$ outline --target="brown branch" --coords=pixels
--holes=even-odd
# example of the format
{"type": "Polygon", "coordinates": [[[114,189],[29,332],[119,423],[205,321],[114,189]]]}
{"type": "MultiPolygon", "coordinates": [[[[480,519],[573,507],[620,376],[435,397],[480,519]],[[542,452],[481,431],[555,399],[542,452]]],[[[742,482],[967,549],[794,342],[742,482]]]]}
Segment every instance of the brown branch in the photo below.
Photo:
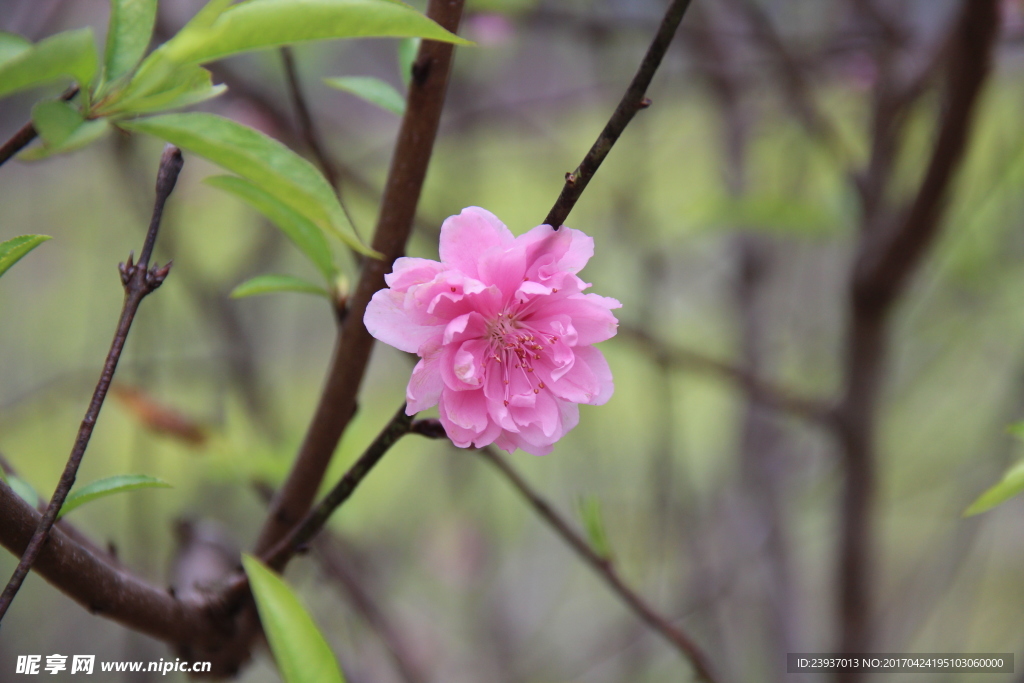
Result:
{"type": "Polygon", "coordinates": [[[404,402],[399,409],[377,437],[324,498],[305,517],[301,523],[297,525],[269,551],[261,555],[268,566],[281,572],[289,559],[306,546],[322,529],[332,514],[348,499],[363,480],[393,445],[410,432],[412,417],[406,414],[406,406],[404,402]]]}
{"type": "MultiPolygon", "coordinates": [[[[861,246],[849,285],[850,315],[845,364],[845,389],[837,410],[839,442],[846,471],[843,496],[837,584],[840,633],[839,651],[847,653],[870,651],[872,563],[871,558],[871,517],[875,488],[875,425],[878,399],[887,352],[888,318],[904,289],[938,235],[952,180],[964,157],[983,82],[988,74],[999,23],[997,0],[964,0],[947,44],[945,98],[934,148],[922,181],[907,209],[892,223],[893,229],[862,232],[861,246]]],[[[844,683],[859,680],[860,673],[841,673],[838,680],[844,683]]]]}
{"type": "Polygon", "coordinates": [[[492,464],[530,505],[535,511],[625,603],[642,620],[661,635],[690,662],[699,679],[711,683],[717,679],[712,675],[708,658],[696,643],[680,628],[650,606],[645,600],[623,581],[611,561],[594,550],[590,545],[553,507],[550,503],[533,490],[521,475],[492,447],[488,446],[476,451],[478,455],[492,464]]]}
{"type": "Polygon", "coordinates": [[[354,227],[354,222],[341,193],[340,178],[338,167],[329,154],[314,122],[299,77],[292,48],[283,46],[280,50],[291,98],[297,115],[301,137],[313,155],[331,186],[335,191],[348,222],[354,227]]]}
{"type": "Polygon", "coordinates": [[[415,662],[400,631],[396,628],[388,614],[379,604],[371,592],[364,586],[359,577],[346,558],[351,554],[347,548],[340,547],[339,539],[325,531],[318,536],[313,547],[325,574],[339,586],[348,601],[382,642],[390,656],[399,677],[407,683],[425,683],[427,679],[415,662]]]}
{"type": "MultiPolygon", "coordinates": [[[[216,642],[225,636],[219,629],[213,606],[200,600],[179,599],[165,589],[151,585],[120,567],[110,558],[78,542],[62,529],[63,522],[52,529],[33,566],[34,571],[92,613],[112,619],[129,628],[168,642],[216,642]]],[[[44,518],[4,483],[0,483],[0,544],[16,555],[23,555],[44,518]]]]}
{"type": "MultiPolygon", "coordinates": [[[[404,254],[440,120],[454,45],[424,40],[416,60],[406,108],[394,153],[372,247],[383,255],[383,259],[367,259],[359,281],[352,295],[320,401],[290,474],[275,500],[256,546],[256,553],[263,553],[275,545],[308,511],[334,451],[356,407],[356,399],[374,342],[363,324],[363,315],[372,295],[385,286],[384,275],[390,271],[394,260],[404,254]]],[[[452,33],[457,31],[463,8],[463,0],[431,0],[426,14],[452,33]]]]}
{"type": "Polygon", "coordinates": [[[557,229],[561,227],[599,167],[626,127],[638,111],[647,107],[651,103],[644,95],[672,41],[678,27],[690,4],[690,0],[673,0],[662,20],[657,32],[628,88],[599,136],[576,170],[567,174],[562,191],[543,223],[557,229]]]}
{"type": "MultiPolygon", "coordinates": [[[[337,586],[352,608],[359,613],[370,629],[374,632],[390,655],[399,676],[407,683],[423,683],[427,680],[414,661],[400,632],[394,625],[386,610],[379,603],[371,590],[364,585],[365,572],[359,570],[357,563],[352,560],[354,550],[346,539],[324,528],[311,545],[327,579],[337,586]]],[[[255,482],[254,489],[267,504],[273,498],[274,492],[271,486],[262,482],[255,482]]]]}
{"type": "MultiPolygon", "coordinates": [[[[30,121],[25,124],[10,138],[0,146],[0,165],[2,165],[34,140],[37,136],[37,132],[32,121],[30,121]]],[[[72,86],[59,98],[64,101],[68,101],[74,97],[79,91],[78,86],[72,86]]]]}
{"type": "Polygon", "coordinates": [[[755,0],[728,0],[742,15],[749,29],[749,36],[758,43],[765,52],[773,57],[773,64],[780,80],[784,104],[792,109],[797,118],[811,136],[821,141],[827,148],[843,158],[851,156],[844,146],[838,131],[814,100],[812,84],[808,80],[803,66],[790,51],[778,31],[772,18],[762,5],[755,0]]]}
{"type": "Polygon", "coordinates": [[[661,364],[696,370],[719,376],[732,382],[746,391],[750,398],[767,407],[796,416],[827,427],[833,425],[833,407],[826,401],[801,395],[773,384],[747,369],[686,349],[670,348],[643,330],[626,325],[619,325],[619,335],[638,344],[640,348],[661,364]]]}
{"type": "Polygon", "coordinates": [[[156,184],[156,199],[148,232],[137,264],[133,264],[131,254],[126,264],[120,264],[121,279],[125,290],[125,298],[116,331],[101,374],[58,485],[36,530],[0,598],[0,621],[6,613],[41,550],[66,498],[75,482],[78,470],[93,432],[99,414],[106,397],[135,315],[143,299],[161,285],[169,272],[170,264],[160,268],[149,269],[149,263],[162,218],[165,202],[175,186],[183,162],[180,150],[168,144],[162,156],[156,184]]]}
{"type": "Polygon", "coordinates": [[[299,124],[300,133],[305,143],[316,159],[331,186],[337,189],[339,176],[336,166],[326,151],[318,130],[315,125],[300,82],[293,52],[290,47],[282,47],[280,52],[288,84],[289,91],[299,124]]]}

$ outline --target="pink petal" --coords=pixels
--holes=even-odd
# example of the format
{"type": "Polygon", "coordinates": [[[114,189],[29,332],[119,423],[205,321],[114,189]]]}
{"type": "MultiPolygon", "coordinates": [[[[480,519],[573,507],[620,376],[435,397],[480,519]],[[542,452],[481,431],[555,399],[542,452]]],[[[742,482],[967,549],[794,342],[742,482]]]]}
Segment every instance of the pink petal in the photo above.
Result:
{"type": "Polygon", "coordinates": [[[413,371],[406,390],[407,412],[408,416],[437,405],[443,388],[440,371],[438,366],[441,347],[436,345],[427,345],[422,359],[418,362],[413,371]]]}
{"type": "Polygon", "coordinates": [[[467,207],[459,215],[450,217],[442,223],[439,249],[441,260],[446,266],[457,269],[474,278],[478,278],[478,262],[481,255],[491,247],[502,247],[515,241],[513,235],[504,224],[491,213],[478,207],[467,207]]]}
{"type": "Polygon", "coordinates": [[[607,340],[617,333],[618,321],[609,309],[622,307],[617,300],[593,294],[579,294],[564,298],[554,298],[541,302],[535,314],[531,318],[531,324],[544,325],[557,316],[567,316],[572,322],[572,326],[578,335],[576,343],[580,345],[588,345],[607,340]]]}
{"type": "Polygon", "coordinates": [[[418,324],[411,319],[404,307],[405,294],[385,289],[375,293],[367,307],[364,317],[364,324],[369,333],[377,339],[400,350],[412,353],[417,352],[421,346],[429,341],[440,338],[444,330],[443,326],[426,326],[418,324]]]}
{"type": "Polygon", "coordinates": [[[470,339],[478,339],[486,335],[487,325],[482,315],[474,311],[460,316],[452,320],[444,329],[442,343],[446,345],[457,343],[470,339]]]}
{"type": "Polygon", "coordinates": [[[456,446],[467,447],[471,444],[481,447],[492,443],[501,433],[500,427],[489,420],[482,391],[470,392],[456,392],[444,391],[439,402],[439,412],[441,421],[448,435],[456,446]]]}
{"type": "Polygon", "coordinates": [[[429,282],[445,269],[442,264],[436,261],[421,258],[401,257],[395,261],[391,274],[385,275],[385,281],[392,290],[401,291],[406,291],[413,285],[429,282]]]}
{"type": "Polygon", "coordinates": [[[590,346],[574,348],[576,359],[575,365],[585,364],[598,382],[599,389],[594,397],[589,401],[589,405],[602,405],[610,399],[614,391],[614,383],[611,371],[606,359],[600,350],[590,346]]]}
{"type": "Polygon", "coordinates": [[[527,266],[529,275],[543,282],[558,272],[564,272],[575,274],[582,270],[594,253],[594,240],[580,231],[566,228],[555,231],[551,226],[542,225],[534,228],[517,239],[527,248],[527,266]]]}
{"type": "Polygon", "coordinates": [[[526,267],[526,257],[522,248],[515,246],[509,248],[492,248],[482,254],[478,260],[479,277],[481,281],[489,285],[495,286],[504,294],[503,303],[511,298],[523,280],[526,267]]]}
{"type": "Polygon", "coordinates": [[[485,377],[485,364],[490,345],[486,340],[470,340],[461,344],[454,355],[452,371],[455,379],[468,387],[481,388],[485,377]]]}

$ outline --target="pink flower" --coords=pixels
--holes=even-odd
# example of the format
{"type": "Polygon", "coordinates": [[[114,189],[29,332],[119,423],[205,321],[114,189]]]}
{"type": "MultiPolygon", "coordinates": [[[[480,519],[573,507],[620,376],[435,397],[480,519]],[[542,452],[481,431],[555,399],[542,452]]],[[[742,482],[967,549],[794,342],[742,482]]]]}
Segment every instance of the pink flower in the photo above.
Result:
{"type": "Polygon", "coordinates": [[[604,404],[614,391],[610,369],[602,353],[591,345],[616,335],[618,321],[609,310],[622,306],[617,300],[583,292],[589,285],[576,276],[593,254],[593,239],[577,230],[542,225],[517,238],[491,213],[475,206],[445,220],[441,229],[440,262],[417,258],[399,258],[386,279],[389,287],[374,294],[363,320],[372,336],[392,346],[421,356],[407,387],[407,411],[410,415],[438,404],[441,421],[450,439],[459,447],[494,445],[511,452],[517,447],[536,455],[546,455],[560,438],[579,423],[578,404],[604,404]]]}

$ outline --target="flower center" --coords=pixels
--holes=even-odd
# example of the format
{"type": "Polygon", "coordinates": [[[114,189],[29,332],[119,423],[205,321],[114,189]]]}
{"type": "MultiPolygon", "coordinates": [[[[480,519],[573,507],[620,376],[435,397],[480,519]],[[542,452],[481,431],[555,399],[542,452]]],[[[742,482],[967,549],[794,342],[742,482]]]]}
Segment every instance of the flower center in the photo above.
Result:
{"type": "Polygon", "coordinates": [[[552,345],[559,340],[557,336],[540,334],[518,318],[516,314],[505,311],[498,314],[497,318],[488,323],[488,336],[491,352],[487,360],[493,360],[500,366],[504,388],[504,406],[510,406],[510,380],[517,371],[524,377],[534,394],[539,394],[540,390],[547,388],[543,380],[534,384],[535,374],[534,361],[540,360],[546,348],[545,341],[552,345]]]}

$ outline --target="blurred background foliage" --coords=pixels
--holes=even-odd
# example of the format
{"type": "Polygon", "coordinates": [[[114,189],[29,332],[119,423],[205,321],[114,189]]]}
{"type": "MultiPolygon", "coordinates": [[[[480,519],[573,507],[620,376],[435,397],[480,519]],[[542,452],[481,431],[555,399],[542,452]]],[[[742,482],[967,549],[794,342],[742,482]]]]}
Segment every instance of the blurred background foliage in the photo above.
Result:
{"type": "MultiPolygon", "coordinates": [[[[664,350],[685,349],[744,366],[746,334],[753,328],[761,375],[801,393],[829,398],[839,387],[846,279],[860,217],[849,173],[867,159],[874,68],[848,1],[760,0],[842,140],[839,154],[808,135],[795,118],[769,55],[756,47],[756,27],[718,0],[697,0],[649,94],[655,104],[635,118],[567,222],[596,237],[596,255],[583,273],[596,292],[622,300],[620,336],[602,345],[616,377],[616,394],[606,407],[582,409],[581,424],[545,459],[516,453],[512,463],[581,528],[595,526],[632,585],[695,634],[730,681],[817,680],[784,674],[784,652],[828,651],[834,641],[833,586],[839,476],[834,444],[818,427],[793,417],[761,414],[763,438],[745,439],[750,410],[744,391],[720,377],[652,352],[633,332],[651,335],[664,350]],[[728,119],[710,81],[725,68],[737,77],[746,142],[739,163],[730,162],[728,119]],[[754,306],[743,303],[739,252],[742,241],[755,240],[762,258],[754,306]],[[729,58],[715,61],[699,48],[708,35],[720,36],[729,58]]],[[[1017,500],[978,518],[961,519],[963,509],[1021,454],[1005,427],[1024,414],[1024,151],[1024,4],[1006,0],[996,73],[986,88],[968,158],[955,186],[941,239],[897,310],[881,415],[877,641],[886,652],[1024,652],[1019,604],[1024,596],[1024,502],[1017,500]]],[[[82,469],[80,482],[126,472],[153,475],[175,486],[100,501],[71,515],[80,527],[148,577],[170,583],[182,553],[210,551],[210,563],[251,546],[265,510],[265,493],[283,480],[315,404],[334,337],[331,308],[320,298],[288,294],[230,301],[227,294],[247,277],[271,271],[315,278],[315,270],[254,211],[200,181],[218,169],[190,155],[168,211],[156,258],[175,261],[168,283],[145,303],[82,469]],[[153,415],[180,420],[154,430],[153,415]]],[[[423,681],[632,682],[686,680],[686,664],[628,612],[484,463],[467,451],[413,437],[401,442],[332,521],[331,543],[289,570],[353,683],[404,680],[375,629],[354,606],[340,570],[377,604],[423,681]]],[[[539,223],[628,83],[664,7],[653,0],[479,0],[461,30],[479,47],[460,48],[410,255],[437,258],[436,230],[443,219],[469,205],[485,206],[520,234],[539,223]]],[[[159,143],[117,134],[83,151],[33,164],[12,163],[0,170],[0,240],[31,232],[54,236],[4,277],[0,292],[0,450],[26,480],[47,496],[59,476],[112,333],[122,294],[115,267],[144,235],[159,143]]],[[[394,39],[306,45],[294,51],[317,124],[343,169],[341,192],[362,236],[369,237],[399,118],[321,83],[327,77],[369,74],[401,87],[394,39]]],[[[165,647],[89,614],[33,575],[7,619],[0,642],[0,671],[11,672],[17,654],[92,653],[106,660],[166,658],[165,647]]],[[[211,69],[229,92],[203,106],[298,145],[278,51],[226,60],[211,69]]],[[[326,480],[333,483],[402,401],[411,363],[402,353],[378,344],[357,411],[326,480]]],[[[68,27],[105,25],[105,0],[8,0],[0,4],[0,28],[37,39],[68,27]]],[[[922,98],[907,127],[891,192],[896,196],[919,180],[933,140],[936,97],[922,98]]],[[[923,41],[934,40],[954,6],[946,0],[903,0],[898,15],[923,41]]],[[[3,138],[27,120],[36,91],[0,103],[3,138]]],[[[158,31],[173,32],[199,7],[195,0],[162,0],[158,31]]],[[[265,657],[240,676],[246,682],[277,680],[265,657]]],[[[0,573],[10,573],[16,560],[4,552],[0,573]]]]}

